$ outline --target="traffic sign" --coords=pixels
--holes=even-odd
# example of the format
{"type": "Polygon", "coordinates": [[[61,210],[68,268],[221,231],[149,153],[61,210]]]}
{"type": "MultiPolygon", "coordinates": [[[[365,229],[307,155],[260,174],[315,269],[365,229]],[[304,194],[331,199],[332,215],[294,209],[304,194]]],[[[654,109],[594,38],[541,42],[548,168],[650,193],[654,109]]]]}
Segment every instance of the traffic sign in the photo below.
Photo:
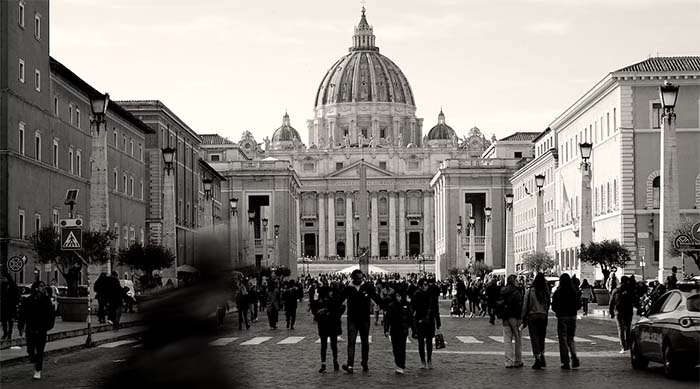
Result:
{"type": "Polygon", "coordinates": [[[26,261],[26,256],[18,257],[20,256],[14,256],[9,259],[7,263],[7,267],[12,271],[16,273],[20,272],[24,268],[26,261]]]}
{"type": "Polygon", "coordinates": [[[679,234],[674,240],[674,247],[681,251],[688,250],[692,250],[694,251],[700,249],[700,244],[697,244],[690,236],[683,234],[679,234]]]}
{"type": "Polygon", "coordinates": [[[700,222],[693,224],[691,231],[692,236],[695,240],[700,242],[700,222]]]}
{"type": "Polygon", "coordinates": [[[82,228],[83,223],[82,219],[78,218],[75,218],[71,219],[60,219],[59,223],[61,228],[68,227],[78,227],[82,228]]]}
{"type": "Polygon", "coordinates": [[[78,250],[82,249],[82,228],[70,227],[65,228],[61,228],[61,250],[78,250]]]}

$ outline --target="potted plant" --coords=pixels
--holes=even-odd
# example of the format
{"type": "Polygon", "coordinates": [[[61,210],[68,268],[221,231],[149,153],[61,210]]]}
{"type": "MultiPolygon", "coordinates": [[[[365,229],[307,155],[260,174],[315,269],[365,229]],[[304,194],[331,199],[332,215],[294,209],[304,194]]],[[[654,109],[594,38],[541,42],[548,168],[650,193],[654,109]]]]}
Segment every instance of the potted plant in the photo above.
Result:
{"type": "Polygon", "coordinates": [[[578,257],[580,261],[595,266],[600,266],[603,277],[603,288],[594,289],[593,291],[598,305],[609,305],[610,295],[605,286],[612,270],[616,268],[624,266],[627,261],[630,261],[630,254],[628,250],[616,240],[605,240],[601,242],[590,242],[588,245],[582,244],[578,257]]]}
{"type": "Polygon", "coordinates": [[[43,264],[53,264],[67,283],[67,295],[58,297],[59,311],[63,321],[86,321],[88,309],[88,297],[80,292],[79,281],[84,265],[83,260],[95,264],[105,264],[109,259],[109,244],[114,235],[110,232],[88,231],[83,232],[82,249],[77,252],[61,250],[60,236],[53,226],[46,226],[33,234],[30,238],[30,242],[39,262],[43,264]]]}

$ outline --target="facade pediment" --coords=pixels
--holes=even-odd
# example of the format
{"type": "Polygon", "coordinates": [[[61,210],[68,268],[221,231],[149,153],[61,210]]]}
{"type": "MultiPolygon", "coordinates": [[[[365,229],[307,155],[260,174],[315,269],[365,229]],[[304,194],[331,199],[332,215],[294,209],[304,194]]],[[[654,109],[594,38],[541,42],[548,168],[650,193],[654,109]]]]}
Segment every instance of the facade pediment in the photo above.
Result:
{"type": "MultiPolygon", "coordinates": [[[[359,178],[359,174],[358,167],[361,161],[358,161],[339,170],[335,171],[327,176],[327,178],[359,178]]],[[[393,173],[365,161],[364,163],[366,167],[367,176],[368,178],[375,177],[387,178],[388,177],[396,177],[393,173]]]]}

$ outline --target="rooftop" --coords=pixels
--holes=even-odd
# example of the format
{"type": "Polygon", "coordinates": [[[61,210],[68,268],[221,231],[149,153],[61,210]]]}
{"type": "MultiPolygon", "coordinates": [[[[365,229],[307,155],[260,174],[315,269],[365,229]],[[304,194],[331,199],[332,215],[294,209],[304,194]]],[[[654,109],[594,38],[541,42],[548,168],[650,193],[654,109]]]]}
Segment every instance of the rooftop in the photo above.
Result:
{"type": "Polygon", "coordinates": [[[202,140],[202,145],[222,145],[226,144],[231,145],[237,144],[235,142],[231,141],[227,138],[221,136],[217,134],[201,134],[199,135],[202,140]]]}
{"type": "Polygon", "coordinates": [[[499,141],[522,142],[531,142],[539,136],[542,132],[516,132],[508,136],[499,140],[499,141]]]}
{"type": "Polygon", "coordinates": [[[700,56],[681,56],[677,57],[652,57],[645,60],[625,67],[617,70],[616,72],[672,72],[695,71],[700,71],[700,56]]]}

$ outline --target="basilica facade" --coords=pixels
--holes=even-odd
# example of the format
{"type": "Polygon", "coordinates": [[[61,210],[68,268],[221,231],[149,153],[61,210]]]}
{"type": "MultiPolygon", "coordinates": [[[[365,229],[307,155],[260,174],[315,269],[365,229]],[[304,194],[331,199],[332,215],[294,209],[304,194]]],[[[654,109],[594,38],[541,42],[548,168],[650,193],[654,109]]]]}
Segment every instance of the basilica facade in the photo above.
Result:
{"type": "Polygon", "coordinates": [[[355,28],[349,52],[334,63],[322,78],[316,94],[313,118],[307,121],[307,136],[303,138],[286,112],[272,137],[259,142],[247,131],[237,143],[215,135],[205,135],[202,149],[208,162],[227,179],[229,187],[223,194],[239,200],[238,228],[234,234],[244,262],[287,265],[294,269],[298,258],[321,260],[352,259],[360,253],[360,217],[368,218],[369,252],[371,260],[436,260],[436,272],[444,274],[451,268],[466,266],[481,259],[496,268],[503,267],[505,253],[503,249],[504,233],[503,194],[509,190],[509,178],[532,154],[532,140],[538,133],[519,133],[499,141],[494,137],[488,140],[477,127],[460,137],[447,123],[445,112],[440,111],[435,124],[424,135],[422,118],[416,117],[416,104],[408,79],[395,63],[380,53],[375,36],[363,10],[360,22],[355,28]],[[367,169],[368,206],[360,207],[358,166],[362,163],[367,169]],[[465,234],[456,233],[460,217],[465,227],[465,234]],[[492,208],[494,217],[485,218],[485,208],[492,208]],[[473,215],[475,223],[472,229],[467,224],[473,215]],[[360,215],[358,209],[367,209],[367,215],[360,215]],[[461,169],[459,174],[454,173],[454,167],[461,169]]]}

